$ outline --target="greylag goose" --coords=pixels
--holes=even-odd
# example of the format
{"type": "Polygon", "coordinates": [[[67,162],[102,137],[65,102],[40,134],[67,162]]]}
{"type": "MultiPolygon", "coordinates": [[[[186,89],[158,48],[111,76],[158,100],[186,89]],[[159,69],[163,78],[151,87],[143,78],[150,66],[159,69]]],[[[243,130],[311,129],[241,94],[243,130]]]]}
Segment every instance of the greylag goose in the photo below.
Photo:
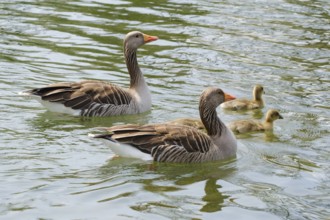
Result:
{"type": "Polygon", "coordinates": [[[127,67],[130,78],[130,87],[126,89],[107,82],[88,80],[73,83],[65,82],[52,84],[41,88],[37,88],[19,93],[20,94],[33,97],[51,111],[83,116],[108,116],[128,114],[135,114],[147,111],[151,108],[151,95],[146,82],[137,62],[137,49],[146,43],[154,41],[159,38],[155,36],[150,36],[137,31],[132,31],[127,34],[124,40],[124,54],[127,67]]]}
{"type": "Polygon", "coordinates": [[[223,109],[234,110],[245,110],[256,109],[264,107],[264,102],[262,98],[262,94],[264,93],[264,90],[262,86],[260,85],[255,85],[253,91],[253,100],[242,99],[238,99],[230,101],[223,103],[220,105],[223,109]]]}
{"type": "Polygon", "coordinates": [[[162,124],[132,125],[119,125],[108,128],[104,128],[108,134],[92,135],[95,138],[102,138],[107,143],[114,153],[120,156],[138,158],[146,160],[152,160],[160,162],[195,163],[227,159],[236,156],[237,144],[236,139],[233,134],[217,116],[216,108],[225,100],[225,94],[221,89],[210,87],[203,91],[200,98],[199,105],[199,109],[201,120],[206,128],[207,134],[192,127],[164,123],[162,124]]]}
{"type": "Polygon", "coordinates": [[[251,119],[241,120],[239,120],[229,123],[228,126],[234,133],[244,133],[256,131],[271,131],[273,128],[273,122],[278,119],[283,119],[282,115],[276,110],[272,109],[268,110],[264,121],[263,122],[251,119]]]}

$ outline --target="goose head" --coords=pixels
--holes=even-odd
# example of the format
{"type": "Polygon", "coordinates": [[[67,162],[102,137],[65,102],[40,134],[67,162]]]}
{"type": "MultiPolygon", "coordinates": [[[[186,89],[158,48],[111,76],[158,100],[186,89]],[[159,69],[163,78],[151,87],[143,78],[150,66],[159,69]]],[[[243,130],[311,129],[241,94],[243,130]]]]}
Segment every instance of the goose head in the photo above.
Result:
{"type": "Polygon", "coordinates": [[[265,94],[263,86],[262,86],[258,84],[254,86],[253,92],[253,96],[255,100],[262,100],[262,94],[265,94]]]}
{"type": "Polygon", "coordinates": [[[203,124],[209,136],[217,136],[217,137],[221,136],[222,127],[223,127],[221,120],[218,117],[216,112],[216,108],[222,103],[228,100],[231,100],[235,98],[235,97],[225,93],[221,89],[213,87],[209,87],[202,92],[199,103],[199,107],[200,117],[203,124]]]}
{"type": "Polygon", "coordinates": [[[216,109],[221,103],[235,99],[235,97],[229,94],[224,92],[219,88],[213,87],[209,87],[202,92],[200,99],[200,105],[208,109],[216,109]]]}
{"type": "Polygon", "coordinates": [[[132,31],[127,34],[124,39],[124,45],[127,49],[128,48],[136,50],[139,47],[147,43],[154,41],[155,41],[159,38],[156,36],[151,36],[143,33],[139,31],[132,31]]]}
{"type": "Polygon", "coordinates": [[[282,115],[277,111],[279,110],[271,109],[267,111],[266,117],[265,121],[266,119],[266,122],[272,122],[278,119],[283,119],[282,115]]]}

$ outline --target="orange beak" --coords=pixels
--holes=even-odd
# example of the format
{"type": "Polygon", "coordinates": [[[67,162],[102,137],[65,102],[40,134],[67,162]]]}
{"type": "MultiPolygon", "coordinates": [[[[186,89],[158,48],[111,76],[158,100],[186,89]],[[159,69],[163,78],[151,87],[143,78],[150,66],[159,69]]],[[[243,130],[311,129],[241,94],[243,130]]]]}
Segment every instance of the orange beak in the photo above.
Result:
{"type": "Polygon", "coordinates": [[[146,43],[158,40],[158,37],[156,36],[152,36],[145,34],[143,34],[144,40],[145,44],[146,43]]]}
{"type": "Polygon", "coordinates": [[[225,101],[228,101],[236,99],[236,97],[231,95],[227,93],[225,93],[225,101]]]}

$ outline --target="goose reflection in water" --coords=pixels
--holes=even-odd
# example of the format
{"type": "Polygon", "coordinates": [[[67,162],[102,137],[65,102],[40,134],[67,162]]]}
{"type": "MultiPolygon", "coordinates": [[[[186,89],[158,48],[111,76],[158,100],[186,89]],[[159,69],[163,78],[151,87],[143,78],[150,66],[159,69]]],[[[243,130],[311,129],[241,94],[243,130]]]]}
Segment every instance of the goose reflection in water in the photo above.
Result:
{"type": "MultiPolygon", "coordinates": [[[[139,160],[116,157],[109,160],[107,164],[100,168],[100,175],[107,176],[110,185],[114,179],[125,179],[123,185],[138,184],[142,189],[138,191],[136,197],[141,197],[141,195],[146,195],[143,201],[135,201],[131,208],[138,211],[150,211],[148,212],[160,211],[157,209],[184,209],[184,204],[200,205],[199,211],[208,213],[221,211],[225,204],[231,197],[221,191],[222,186],[219,184],[220,180],[226,181],[236,170],[235,164],[233,160],[224,162],[214,162],[199,164],[190,164],[152,163],[146,163],[139,160]],[[130,176],[129,173],[134,173],[139,175],[130,176]]],[[[107,198],[104,200],[110,200],[113,198],[107,198]]],[[[117,187],[117,184],[110,187],[117,187]]]]}
{"type": "Polygon", "coordinates": [[[228,195],[223,194],[219,189],[223,187],[217,183],[217,179],[215,178],[211,178],[206,181],[204,190],[206,195],[201,199],[207,203],[200,209],[200,211],[205,212],[212,212],[221,211],[222,207],[224,207],[225,200],[230,198],[230,196],[228,195]]]}

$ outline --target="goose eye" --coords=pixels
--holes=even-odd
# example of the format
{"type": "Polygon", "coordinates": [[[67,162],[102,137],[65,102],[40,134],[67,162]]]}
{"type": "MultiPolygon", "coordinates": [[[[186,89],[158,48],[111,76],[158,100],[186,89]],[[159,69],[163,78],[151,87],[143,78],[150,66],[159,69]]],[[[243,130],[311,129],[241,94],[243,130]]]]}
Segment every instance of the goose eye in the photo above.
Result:
{"type": "Polygon", "coordinates": [[[140,35],[135,35],[136,38],[140,37],[138,36],[140,35]]]}

